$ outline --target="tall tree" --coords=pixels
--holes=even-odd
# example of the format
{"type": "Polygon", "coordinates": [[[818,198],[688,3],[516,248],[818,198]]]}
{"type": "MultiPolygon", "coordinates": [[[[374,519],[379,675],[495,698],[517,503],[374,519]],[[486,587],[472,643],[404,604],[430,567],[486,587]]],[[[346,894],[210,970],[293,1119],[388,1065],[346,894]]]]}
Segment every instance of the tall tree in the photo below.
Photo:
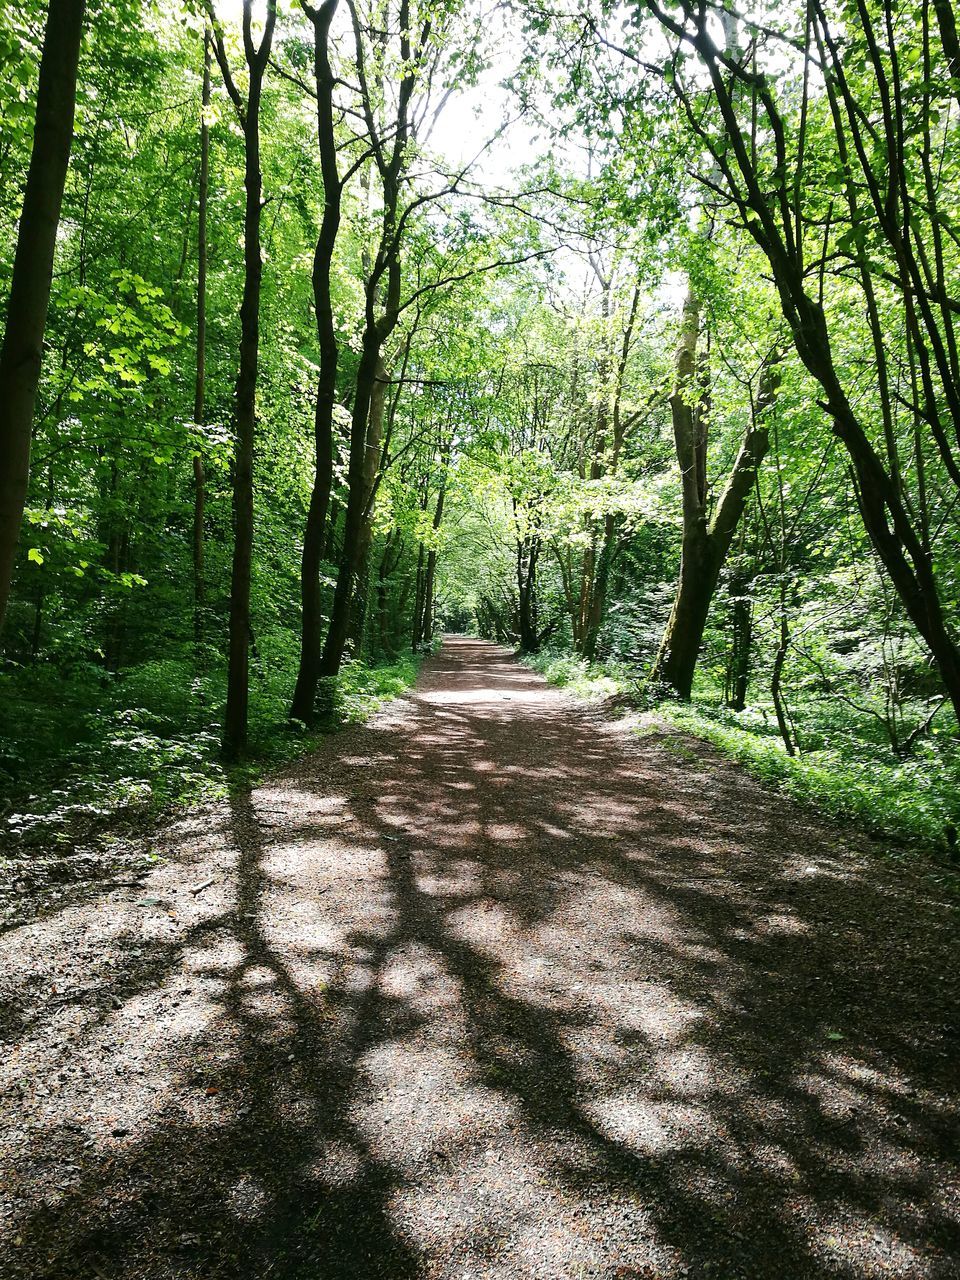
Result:
{"type": "MultiPolygon", "coordinates": [[[[812,0],[805,17],[798,101],[776,93],[783,71],[758,60],[770,47],[783,55],[798,48],[790,32],[779,38],[774,27],[751,31],[750,43],[742,50],[719,40],[707,10],[684,0],[676,11],[646,0],[646,7],[676,43],[668,81],[720,179],[710,184],[723,192],[766,257],[798,356],[821,390],[821,406],[848,456],[863,525],[911,621],[928,648],[956,713],[960,719],[960,648],[943,579],[931,553],[925,494],[928,456],[949,484],[960,487],[960,375],[953,282],[946,240],[952,221],[952,190],[938,187],[931,156],[950,145],[939,100],[946,94],[933,74],[933,45],[926,5],[915,24],[900,23],[892,0],[873,6],[857,0],[853,26],[812,0]],[[869,347],[875,360],[875,399],[864,401],[839,353],[837,317],[825,304],[828,269],[860,293],[869,347]],[[916,444],[915,492],[909,490],[898,437],[901,413],[916,444]],[[682,67],[689,50],[707,72],[716,118],[705,116],[701,84],[682,67]],[[815,83],[822,78],[824,128],[814,147],[815,83]],[[904,357],[894,359],[889,346],[893,335],[903,335],[904,357]]],[[[949,25],[944,50],[949,62],[949,25]]]]}
{"type": "Polygon", "coordinates": [[[705,365],[697,359],[701,326],[701,307],[695,292],[691,288],[684,304],[676,360],[675,385],[669,402],[682,492],[682,544],[679,577],[672,608],[653,668],[652,679],[666,683],[683,699],[689,699],[709,609],[731,544],[760,466],[769,446],[768,416],[775,402],[777,383],[777,362],[770,358],[763,364],[756,400],[752,397],[748,419],[738,453],[711,518],[707,474],[709,398],[705,365]]]}
{"type": "Polygon", "coordinates": [[[416,30],[409,0],[401,0],[396,14],[400,59],[395,105],[388,123],[381,118],[377,84],[371,77],[379,68],[369,68],[366,46],[370,33],[354,3],[350,5],[356,49],[356,67],[361,93],[361,103],[371,154],[381,183],[383,203],[377,249],[365,282],[361,352],[354,383],[348,461],[348,492],[339,565],[331,615],[321,660],[321,674],[328,677],[338,674],[348,639],[364,537],[364,522],[369,518],[367,449],[371,410],[384,368],[382,349],[399,322],[401,310],[401,246],[408,213],[402,206],[403,179],[415,128],[410,105],[429,50],[432,22],[429,15],[416,30]]]}
{"type": "Polygon", "coordinates": [[[317,110],[317,133],[323,188],[323,211],[313,259],[312,282],[319,354],[314,421],[314,475],[305,527],[300,572],[302,621],[298,672],[290,712],[292,717],[312,723],[323,650],[320,569],[323,559],[324,537],[333,479],[334,451],[334,409],[336,401],[339,354],[332,298],[332,267],[341,220],[344,187],[357,168],[356,162],[340,175],[335,94],[337,79],[331,63],[331,27],[340,0],[329,0],[317,9],[305,2],[301,5],[312,23],[314,42],[314,75],[317,110]]]}
{"type": "Polygon", "coordinates": [[[253,35],[253,0],[243,0],[242,35],[248,82],[246,96],[242,95],[232,73],[222,28],[212,2],[206,6],[214,34],[214,49],[225,86],[237,115],[244,138],[244,280],[240,314],[240,345],[233,411],[235,446],[233,469],[234,542],[231,579],[227,697],[223,733],[224,754],[229,758],[239,758],[246,750],[248,726],[251,568],[254,532],[253,470],[257,414],[256,401],[259,366],[259,332],[262,273],[261,225],[262,191],[260,123],[263,82],[271,51],[277,11],[276,0],[269,0],[259,46],[253,35]]]}
{"type": "MultiPolygon", "coordinates": [[[[206,23],[204,31],[200,132],[200,158],[198,184],[196,331],[196,356],[193,419],[198,428],[204,427],[206,412],[206,370],[207,240],[210,136],[209,112],[211,99],[211,31],[206,23]]],[[[204,459],[198,446],[193,457],[194,493],[192,540],[194,583],[194,635],[198,646],[203,636],[203,615],[205,604],[205,517],[206,483],[204,459]]]]}
{"type": "Polygon", "coordinates": [[[22,208],[0,362],[0,629],[4,621],[29,479],[31,439],[61,206],[72,144],[79,56],[85,13],[85,0],[50,0],[39,73],[33,144],[22,208]]]}

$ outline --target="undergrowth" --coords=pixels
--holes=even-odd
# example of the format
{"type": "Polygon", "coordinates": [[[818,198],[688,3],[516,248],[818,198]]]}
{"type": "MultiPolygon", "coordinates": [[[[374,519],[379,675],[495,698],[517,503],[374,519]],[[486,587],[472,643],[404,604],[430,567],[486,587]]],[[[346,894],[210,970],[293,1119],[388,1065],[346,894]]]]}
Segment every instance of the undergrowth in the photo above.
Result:
{"type": "Polygon", "coordinates": [[[323,725],[313,732],[286,717],[296,671],[297,649],[287,632],[262,639],[252,669],[248,758],[242,766],[230,768],[221,760],[219,733],[227,680],[221,656],[207,653],[199,676],[193,652],[176,659],[144,663],[117,677],[92,664],[74,669],[67,680],[52,664],[9,668],[0,675],[0,835],[8,849],[72,845],[79,838],[104,827],[139,826],[174,808],[227,795],[234,787],[246,785],[264,769],[300,755],[340,724],[362,721],[385,702],[403,693],[414,682],[420,662],[409,654],[388,665],[371,666],[351,660],[327,689],[331,709],[323,725]]]}
{"type": "Polygon", "coordinates": [[[761,703],[739,714],[722,706],[716,691],[698,690],[700,701],[685,705],[661,699],[652,704],[641,676],[623,664],[591,663],[567,652],[553,651],[527,657],[526,662],[553,683],[589,700],[621,697],[646,710],[638,731],[650,733],[663,723],[707,741],[727,757],[740,763],[753,775],[838,820],[852,820],[875,835],[952,854],[960,821],[960,745],[953,739],[934,737],[919,740],[911,756],[900,758],[875,734],[873,726],[840,705],[825,706],[820,702],[799,703],[790,709],[804,750],[800,756],[789,757],[776,730],[772,709],[761,703]]]}

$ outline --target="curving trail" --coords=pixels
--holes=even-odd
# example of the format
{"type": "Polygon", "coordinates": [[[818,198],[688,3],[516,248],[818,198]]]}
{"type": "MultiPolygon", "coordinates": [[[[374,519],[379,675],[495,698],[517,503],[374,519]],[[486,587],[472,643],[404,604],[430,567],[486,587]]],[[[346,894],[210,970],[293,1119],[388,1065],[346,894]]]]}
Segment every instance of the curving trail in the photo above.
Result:
{"type": "Polygon", "coordinates": [[[883,861],[676,734],[639,739],[567,699],[493,645],[453,637],[425,667],[415,693],[234,803],[207,810],[163,832],[165,858],[142,887],[111,888],[0,937],[2,1152],[0,1171],[0,1274],[7,1280],[187,1280],[399,1278],[574,1280],[580,1277],[960,1277],[956,918],[917,871],[883,861]]]}

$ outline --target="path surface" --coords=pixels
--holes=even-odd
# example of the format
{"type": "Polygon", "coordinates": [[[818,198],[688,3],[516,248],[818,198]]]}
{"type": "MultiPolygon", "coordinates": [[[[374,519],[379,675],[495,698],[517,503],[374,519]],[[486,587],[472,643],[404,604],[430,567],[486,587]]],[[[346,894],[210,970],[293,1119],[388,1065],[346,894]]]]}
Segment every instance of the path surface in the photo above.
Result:
{"type": "Polygon", "coordinates": [[[329,740],[322,750],[235,804],[196,815],[164,833],[166,857],[142,888],[117,887],[0,937],[0,987],[5,999],[0,1273],[5,1280],[334,1278],[551,1278],[959,1277],[956,919],[910,871],[869,858],[730,767],[672,738],[637,740],[569,701],[493,645],[454,639],[425,668],[414,697],[329,740]]]}

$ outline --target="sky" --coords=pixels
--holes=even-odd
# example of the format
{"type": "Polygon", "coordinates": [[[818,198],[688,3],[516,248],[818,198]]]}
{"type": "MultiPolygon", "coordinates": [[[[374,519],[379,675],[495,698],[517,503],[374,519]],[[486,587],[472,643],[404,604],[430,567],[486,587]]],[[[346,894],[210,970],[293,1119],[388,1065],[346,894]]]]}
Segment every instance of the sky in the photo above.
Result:
{"type": "MultiPolygon", "coordinates": [[[[500,86],[516,69],[517,53],[521,46],[515,34],[508,29],[506,16],[501,6],[493,6],[485,18],[484,35],[492,51],[491,63],[474,86],[468,86],[454,93],[447,102],[431,134],[430,147],[454,168],[460,167],[477,155],[485,141],[493,137],[516,108],[509,92],[500,86]]],[[[511,187],[514,169],[531,161],[542,147],[534,129],[523,121],[516,121],[486,152],[473,170],[475,178],[483,183],[505,188],[511,187]]],[[[243,10],[243,0],[215,0],[216,10],[222,21],[239,29],[243,10]]],[[[265,0],[254,0],[254,21],[261,21],[266,8],[265,0]]],[[[296,11],[297,5],[281,0],[281,11],[296,11]]]]}

